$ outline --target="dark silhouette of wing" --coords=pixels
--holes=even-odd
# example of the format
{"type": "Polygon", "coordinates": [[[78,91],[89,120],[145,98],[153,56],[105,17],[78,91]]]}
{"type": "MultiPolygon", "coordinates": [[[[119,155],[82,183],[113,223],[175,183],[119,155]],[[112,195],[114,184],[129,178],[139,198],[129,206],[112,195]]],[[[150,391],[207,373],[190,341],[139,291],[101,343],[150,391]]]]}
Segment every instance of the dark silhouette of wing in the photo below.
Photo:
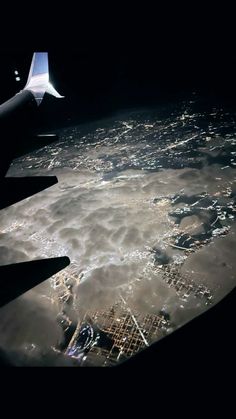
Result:
{"type": "MultiPolygon", "coordinates": [[[[0,209],[4,208],[39,192],[57,183],[57,179],[55,176],[23,177],[5,177],[8,169],[13,159],[38,149],[57,140],[57,135],[53,134],[43,135],[36,135],[34,126],[39,105],[40,105],[46,92],[56,97],[61,97],[53,87],[49,81],[48,58],[48,53],[34,53],[28,79],[25,88],[9,100],[0,106],[0,139],[4,145],[1,150],[0,157],[0,209]]],[[[0,267],[0,306],[3,306],[40,283],[67,266],[70,262],[68,257],[62,257],[58,258],[46,259],[8,265],[0,267]]]]}
{"type": "Polygon", "coordinates": [[[0,268],[0,307],[8,303],[21,295],[32,288],[44,281],[64,268],[69,265],[70,261],[68,257],[57,257],[55,258],[44,259],[2,266],[0,268]]]}
{"type": "Polygon", "coordinates": [[[13,204],[33,195],[57,183],[58,181],[56,176],[39,176],[35,177],[7,177],[0,181],[0,209],[2,209],[13,204]]]}

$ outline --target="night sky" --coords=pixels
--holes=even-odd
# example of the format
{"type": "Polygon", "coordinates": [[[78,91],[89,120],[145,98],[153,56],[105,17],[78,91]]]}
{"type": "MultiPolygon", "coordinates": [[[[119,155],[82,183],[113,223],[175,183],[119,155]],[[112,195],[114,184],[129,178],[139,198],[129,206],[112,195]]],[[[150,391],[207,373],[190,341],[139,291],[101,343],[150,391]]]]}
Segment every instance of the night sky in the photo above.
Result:
{"type": "Polygon", "coordinates": [[[170,102],[196,91],[207,100],[235,105],[236,89],[236,59],[233,28],[230,17],[230,9],[226,16],[222,10],[217,10],[219,16],[215,16],[215,8],[208,13],[204,10],[186,10],[184,15],[181,10],[175,10],[170,7],[167,11],[160,10],[155,13],[146,9],[141,21],[134,18],[130,21],[126,19],[107,19],[104,26],[98,17],[94,25],[90,18],[87,25],[86,15],[65,11],[68,16],[60,19],[55,16],[54,21],[42,19],[43,25],[38,32],[35,27],[37,22],[27,20],[27,32],[23,31],[20,22],[16,23],[14,35],[9,38],[5,38],[2,44],[0,78],[0,97],[1,103],[25,85],[33,51],[49,51],[50,76],[55,88],[66,97],[64,101],[50,108],[50,125],[67,124],[69,119],[78,123],[78,115],[81,120],[105,116],[114,110],[150,105],[157,105],[163,102],[170,102]],[[14,69],[19,71],[20,81],[15,81],[14,69]],[[21,30],[16,29],[20,26],[21,30]]]}

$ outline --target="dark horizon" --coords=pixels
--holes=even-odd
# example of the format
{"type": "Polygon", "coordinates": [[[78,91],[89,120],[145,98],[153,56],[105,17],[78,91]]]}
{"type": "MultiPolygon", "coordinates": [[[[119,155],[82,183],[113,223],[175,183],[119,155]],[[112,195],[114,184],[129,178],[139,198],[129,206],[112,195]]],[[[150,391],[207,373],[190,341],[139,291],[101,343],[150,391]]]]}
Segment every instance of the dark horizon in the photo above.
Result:
{"type": "Polygon", "coordinates": [[[50,77],[66,97],[70,96],[72,101],[76,99],[87,102],[103,98],[115,102],[117,97],[122,106],[131,99],[137,106],[144,100],[150,100],[158,103],[162,99],[175,97],[196,90],[210,97],[223,98],[235,103],[236,87],[235,77],[236,71],[236,56],[232,43],[233,39],[228,33],[204,32],[200,26],[197,33],[193,27],[190,31],[175,32],[174,27],[170,33],[158,31],[155,38],[147,36],[117,41],[108,38],[105,42],[94,36],[93,41],[82,39],[76,43],[76,39],[66,38],[61,42],[60,37],[55,41],[38,43],[33,41],[19,45],[13,43],[13,47],[4,45],[1,53],[0,84],[0,98],[1,102],[24,86],[32,56],[34,51],[49,51],[50,77]],[[13,72],[14,66],[18,68],[22,81],[16,83],[13,72]]]}

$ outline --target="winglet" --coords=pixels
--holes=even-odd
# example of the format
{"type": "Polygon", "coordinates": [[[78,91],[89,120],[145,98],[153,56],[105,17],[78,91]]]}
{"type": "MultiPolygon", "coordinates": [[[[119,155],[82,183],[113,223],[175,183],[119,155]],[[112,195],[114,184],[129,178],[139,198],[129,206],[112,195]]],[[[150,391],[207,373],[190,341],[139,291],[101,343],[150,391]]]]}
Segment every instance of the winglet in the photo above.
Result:
{"type": "Polygon", "coordinates": [[[38,106],[39,106],[46,92],[52,95],[57,98],[62,98],[65,96],[62,96],[57,92],[49,81],[48,52],[35,52],[33,56],[29,73],[28,79],[24,90],[30,90],[34,96],[38,106]]]}

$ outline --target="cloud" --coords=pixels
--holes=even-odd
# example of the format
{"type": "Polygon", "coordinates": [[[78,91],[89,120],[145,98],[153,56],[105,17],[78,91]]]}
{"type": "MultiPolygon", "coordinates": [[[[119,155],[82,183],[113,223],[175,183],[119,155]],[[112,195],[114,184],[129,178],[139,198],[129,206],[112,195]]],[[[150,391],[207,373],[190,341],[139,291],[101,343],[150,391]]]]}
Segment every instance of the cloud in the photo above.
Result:
{"type": "MultiPolygon", "coordinates": [[[[57,146],[53,145],[14,162],[9,174],[45,175],[49,174],[58,175],[58,184],[1,212],[0,227],[1,237],[0,264],[19,262],[36,258],[69,255],[78,276],[73,281],[74,306],[61,302],[60,287],[53,289],[53,281],[46,281],[44,285],[30,292],[1,310],[0,346],[12,354],[19,354],[19,363],[32,363],[52,363],[55,354],[55,363],[65,362],[50,349],[63,339],[63,333],[57,321],[57,313],[66,312],[75,320],[88,310],[107,307],[128,291],[130,307],[141,311],[157,313],[165,306],[176,326],[183,323],[204,309],[204,302],[190,296],[188,300],[183,302],[182,295],[177,295],[175,287],[167,285],[156,268],[151,250],[157,247],[166,250],[168,241],[179,229],[169,214],[173,209],[170,199],[184,191],[185,195],[190,196],[207,191],[211,194],[217,194],[229,185],[234,173],[232,168],[226,171],[221,170],[219,183],[219,168],[216,164],[209,166],[202,165],[201,169],[193,168],[186,156],[178,157],[178,153],[161,155],[161,148],[182,135],[182,122],[171,121],[171,133],[157,118],[147,125],[143,123],[140,116],[125,123],[114,121],[104,122],[104,127],[94,126],[67,129],[63,134],[64,138],[57,146]],[[183,157],[183,163],[177,171],[174,166],[175,159],[183,157]]],[[[214,288],[216,284],[208,278],[209,259],[205,265],[201,256],[190,256],[187,270],[197,272],[200,265],[205,267],[205,282],[214,288]]],[[[183,251],[167,248],[168,260],[184,261],[183,251]]],[[[218,259],[223,261],[227,251],[219,244],[218,259]]],[[[197,275],[190,273],[198,285],[201,281],[197,275]]],[[[228,265],[232,262],[232,254],[227,260],[228,265]]],[[[201,253],[210,255],[204,248],[201,253]]]]}

